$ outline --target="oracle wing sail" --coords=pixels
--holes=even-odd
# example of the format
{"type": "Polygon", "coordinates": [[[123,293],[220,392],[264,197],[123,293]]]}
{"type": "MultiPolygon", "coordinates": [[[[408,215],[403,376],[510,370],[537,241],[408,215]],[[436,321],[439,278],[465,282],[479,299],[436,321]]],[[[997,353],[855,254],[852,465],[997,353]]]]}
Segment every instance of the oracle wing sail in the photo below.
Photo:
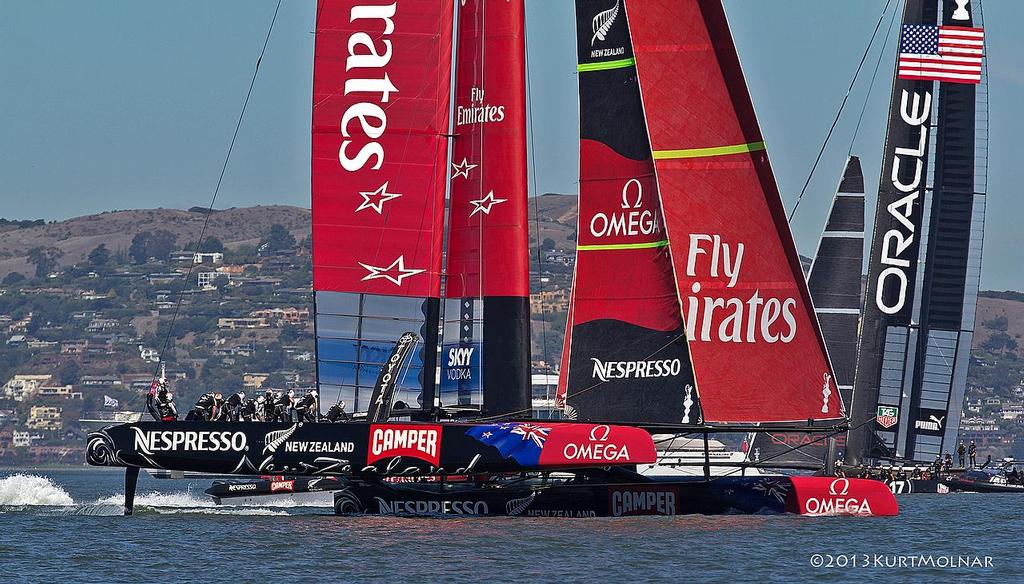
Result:
{"type": "Polygon", "coordinates": [[[505,2],[463,2],[459,9],[456,57],[455,112],[451,178],[440,395],[442,406],[477,405],[488,415],[514,413],[523,418],[530,410],[529,266],[528,261],[524,14],[524,0],[505,2]]]}
{"type": "Polygon", "coordinates": [[[385,4],[351,0],[319,0],[317,13],[312,110],[312,195],[316,349],[318,382],[323,400],[346,400],[350,411],[366,411],[375,381],[396,340],[405,331],[416,331],[425,341],[411,358],[407,374],[398,383],[396,398],[412,407],[432,405],[438,331],[443,218],[450,101],[452,0],[410,0],[385,4]]]}
{"type": "Polygon", "coordinates": [[[955,449],[966,383],[979,283],[986,194],[987,144],[987,81],[983,65],[984,40],[980,0],[908,0],[904,9],[899,58],[895,66],[887,132],[871,250],[847,457],[853,463],[880,455],[874,446],[880,441],[894,457],[931,462],[941,453],[955,449]]]}
{"type": "MultiPolygon", "coordinates": [[[[808,285],[835,374],[835,380],[845,405],[851,403],[862,300],[862,271],[864,256],[864,215],[865,205],[864,180],[859,158],[851,155],[847,161],[808,275],[808,285]]],[[[827,436],[790,431],[757,432],[749,443],[748,458],[751,462],[799,467],[820,468],[826,459],[827,436]]],[[[845,436],[836,436],[837,452],[842,453],[845,447],[845,436]]]]}
{"type": "Polygon", "coordinates": [[[625,10],[620,0],[576,0],[580,116],[580,189],[576,263],[558,397],[569,413],[582,419],[674,423],[698,423],[702,417],[693,379],[661,210],[625,10]]]}
{"type": "Polygon", "coordinates": [[[842,419],[845,413],[765,148],[722,5],[718,0],[625,0],[673,268],[704,418],[711,422],[786,422],[842,419]]]}

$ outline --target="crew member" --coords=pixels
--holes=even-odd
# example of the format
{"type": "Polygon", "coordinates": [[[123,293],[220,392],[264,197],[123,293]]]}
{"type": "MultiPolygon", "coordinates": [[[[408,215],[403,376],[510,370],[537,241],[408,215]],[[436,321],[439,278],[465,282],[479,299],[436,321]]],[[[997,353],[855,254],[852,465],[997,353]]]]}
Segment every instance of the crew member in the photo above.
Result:
{"type": "Polygon", "coordinates": [[[211,409],[209,420],[212,421],[219,421],[224,419],[225,411],[225,401],[221,392],[214,392],[214,405],[212,411],[211,409]]]}
{"type": "Polygon", "coordinates": [[[339,422],[346,422],[350,419],[345,410],[346,403],[342,401],[333,405],[328,411],[325,416],[328,421],[332,423],[339,422]]]}
{"type": "Polygon", "coordinates": [[[951,472],[953,462],[951,453],[948,450],[945,454],[944,462],[943,464],[945,472],[951,472]]]}
{"type": "Polygon", "coordinates": [[[238,391],[230,396],[225,402],[224,407],[224,419],[227,421],[239,421],[241,418],[243,408],[245,401],[245,395],[244,391],[238,391]]]}
{"type": "Polygon", "coordinates": [[[265,398],[261,395],[253,399],[251,398],[246,401],[243,414],[244,421],[252,421],[261,422],[266,421],[265,412],[265,398]]]}
{"type": "Polygon", "coordinates": [[[216,409],[216,399],[215,394],[211,392],[207,392],[200,396],[191,410],[186,417],[186,421],[208,421],[212,419],[216,409]]]}
{"type": "Polygon", "coordinates": [[[284,422],[291,421],[291,410],[294,405],[294,390],[289,390],[286,392],[281,392],[276,401],[275,406],[275,415],[274,420],[284,422]]]}
{"type": "Polygon", "coordinates": [[[276,421],[275,412],[276,414],[275,406],[277,399],[277,394],[271,389],[267,389],[264,394],[264,400],[263,407],[264,405],[263,421],[271,422],[276,421]]]}
{"type": "Polygon", "coordinates": [[[968,452],[970,464],[972,468],[976,467],[977,463],[976,459],[977,453],[977,448],[976,444],[974,440],[972,440],[968,448],[968,452]]]}
{"type": "Polygon", "coordinates": [[[176,407],[173,401],[173,396],[171,392],[165,388],[158,391],[156,407],[160,417],[160,421],[176,421],[178,417],[176,407]]]}
{"type": "Polygon", "coordinates": [[[961,440],[957,448],[957,452],[959,465],[960,468],[964,468],[967,449],[965,443],[961,440]]]}
{"type": "Polygon", "coordinates": [[[302,399],[295,404],[295,410],[299,421],[310,422],[316,422],[319,413],[318,402],[318,394],[316,390],[312,389],[304,395],[302,399]]]}
{"type": "MultiPolygon", "coordinates": [[[[148,393],[146,400],[146,404],[147,410],[154,419],[161,422],[161,417],[155,403],[158,390],[161,386],[157,380],[154,380],[148,393]]],[[[165,387],[162,391],[166,391],[165,387]]]]}

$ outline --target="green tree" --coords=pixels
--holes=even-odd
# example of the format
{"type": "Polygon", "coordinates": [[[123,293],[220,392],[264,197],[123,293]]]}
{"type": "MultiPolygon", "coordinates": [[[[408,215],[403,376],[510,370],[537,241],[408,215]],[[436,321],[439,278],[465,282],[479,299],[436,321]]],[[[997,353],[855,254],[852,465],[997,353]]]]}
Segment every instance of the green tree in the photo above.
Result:
{"type": "Polygon", "coordinates": [[[274,372],[269,374],[269,375],[263,383],[262,386],[263,389],[282,389],[286,387],[287,380],[285,378],[280,372],[274,372]]]}
{"type": "Polygon", "coordinates": [[[272,252],[286,250],[294,248],[296,244],[295,238],[283,225],[275,223],[271,227],[266,236],[261,240],[260,249],[272,252]]]}
{"type": "Polygon", "coordinates": [[[44,278],[59,267],[59,259],[64,255],[62,251],[54,247],[47,247],[37,246],[28,251],[28,262],[35,265],[35,276],[38,278],[44,278]]]}
{"type": "Polygon", "coordinates": [[[151,257],[160,260],[166,260],[168,256],[176,248],[176,235],[164,229],[159,229],[152,232],[142,232],[135,235],[128,250],[128,254],[135,263],[140,264],[144,263],[151,257]]]}
{"type": "Polygon", "coordinates": [[[94,266],[100,267],[105,265],[109,262],[111,255],[110,251],[106,248],[105,244],[101,243],[90,252],[88,256],[89,262],[94,266]]]}
{"type": "Polygon", "coordinates": [[[150,232],[141,232],[134,236],[129,247],[128,254],[134,263],[139,264],[145,263],[149,257],[148,252],[148,242],[151,237],[150,232]]]}
{"type": "Polygon", "coordinates": [[[200,251],[207,253],[217,253],[215,252],[224,253],[225,247],[222,241],[216,237],[210,236],[205,241],[200,247],[200,251]]]}
{"type": "Polygon", "coordinates": [[[4,278],[2,282],[3,286],[11,286],[19,283],[25,280],[27,278],[19,272],[9,272],[4,278]]]}
{"type": "Polygon", "coordinates": [[[544,238],[544,239],[541,245],[541,249],[546,250],[554,250],[556,245],[554,240],[551,238],[544,238]]]}
{"type": "Polygon", "coordinates": [[[170,253],[175,250],[177,237],[169,231],[161,229],[152,232],[147,245],[147,252],[149,257],[153,257],[159,260],[166,260],[170,253]]]}

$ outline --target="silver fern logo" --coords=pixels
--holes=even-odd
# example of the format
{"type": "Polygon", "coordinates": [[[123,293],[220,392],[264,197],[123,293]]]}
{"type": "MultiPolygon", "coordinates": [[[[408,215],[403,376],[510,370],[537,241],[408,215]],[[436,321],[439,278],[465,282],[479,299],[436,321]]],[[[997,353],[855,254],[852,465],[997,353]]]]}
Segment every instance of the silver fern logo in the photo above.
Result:
{"type": "Polygon", "coordinates": [[[269,453],[274,454],[279,447],[297,430],[299,424],[295,423],[289,428],[283,430],[273,431],[266,434],[265,441],[266,445],[262,453],[269,453]]]}
{"type": "Polygon", "coordinates": [[[608,33],[616,20],[620,10],[621,0],[616,0],[615,6],[610,9],[598,13],[592,20],[592,29],[593,35],[591,43],[592,47],[598,40],[604,41],[608,33]]]}

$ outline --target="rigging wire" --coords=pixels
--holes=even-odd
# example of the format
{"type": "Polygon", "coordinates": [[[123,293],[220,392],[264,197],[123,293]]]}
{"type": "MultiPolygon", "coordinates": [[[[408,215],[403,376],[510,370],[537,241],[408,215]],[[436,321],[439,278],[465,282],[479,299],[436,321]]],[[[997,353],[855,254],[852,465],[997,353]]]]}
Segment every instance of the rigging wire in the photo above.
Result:
{"type": "Polygon", "coordinates": [[[175,308],[163,343],[153,376],[156,381],[160,368],[164,363],[166,354],[180,310],[188,282],[196,264],[196,255],[200,251],[207,231],[214,206],[223,182],[230,159],[258,74],[260,65],[267,49],[268,44],[282,4],[282,0],[278,0],[251,78],[250,84],[243,102],[219,175],[208,209],[212,212],[207,213],[202,226],[199,237],[196,242],[195,253],[193,253],[175,304],[175,308]]]}
{"type": "MultiPolygon", "coordinates": [[[[537,178],[536,159],[535,134],[533,126],[534,122],[532,103],[532,92],[527,88],[526,95],[526,103],[528,119],[527,130],[530,160],[530,180],[532,184],[534,196],[534,223],[537,234],[537,251],[538,273],[543,273],[544,267],[540,233],[539,198],[537,178]]],[[[526,86],[530,88],[530,68],[528,27],[524,27],[524,43],[526,86]]],[[[548,363],[547,321],[541,318],[541,350],[544,362],[548,363]]]]}
{"type": "Polygon", "coordinates": [[[797,209],[803,198],[815,171],[824,153],[843,112],[871,48],[890,5],[893,0],[886,0],[883,10],[878,19],[867,46],[864,51],[856,70],[833,121],[827,133],[805,182],[792,209],[789,214],[787,221],[791,223],[797,209]]]}
{"type": "MultiPolygon", "coordinates": [[[[885,48],[887,43],[883,42],[882,46],[875,64],[869,85],[863,101],[861,110],[859,114],[853,135],[850,141],[847,157],[852,156],[852,151],[856,142],[869,101],[877,78],[880,65],[885,55],[888,54],[885,48]]],[[[894,10],[890,17],[890,20],[885,37],[886,40],[892,38],[891,32],[895,22],[899,10],[894,10]]]]}

